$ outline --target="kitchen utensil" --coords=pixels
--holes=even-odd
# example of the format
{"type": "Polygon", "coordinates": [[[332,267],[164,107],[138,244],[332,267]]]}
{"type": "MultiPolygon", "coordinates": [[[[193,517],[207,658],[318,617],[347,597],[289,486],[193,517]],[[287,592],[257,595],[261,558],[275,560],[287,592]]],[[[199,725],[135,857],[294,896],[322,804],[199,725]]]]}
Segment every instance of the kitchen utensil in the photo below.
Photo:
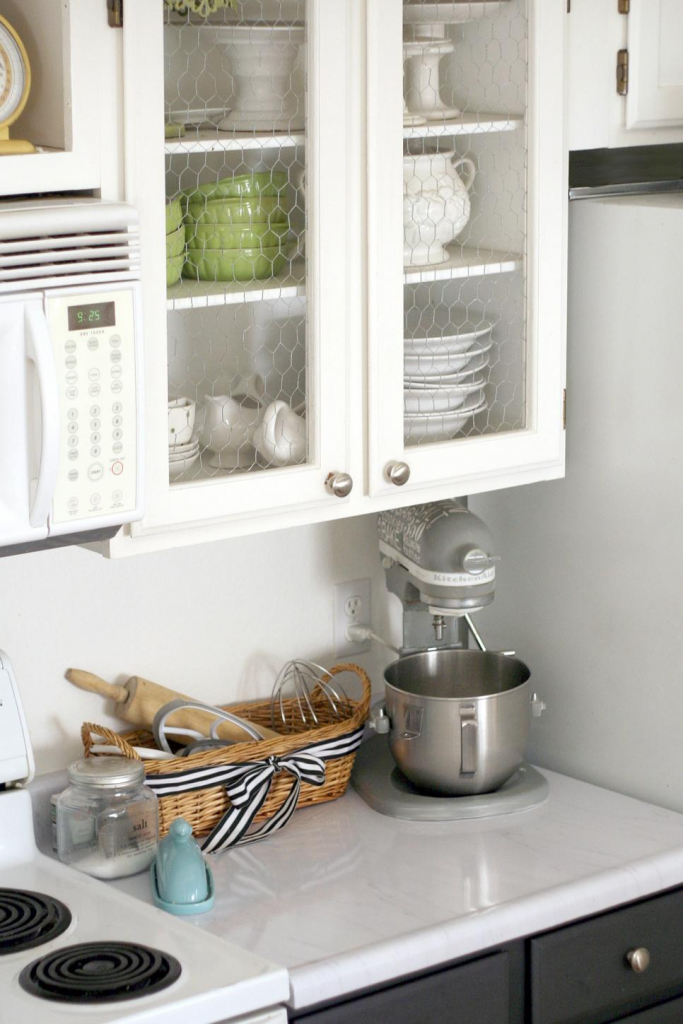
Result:
{"type": "Polygon", "coordinates": [[[305,458],[307,449],[307,431],[305,419],[299,415],[284,401],[277,400],[266,408],[262,421],[253,433],[253,444],[259,453],[269,464],[280,466],[300,463],[305,458]]]}
{"type": "Polygon", "coordinates": [[[205,281],[238,281],[243,282],[266,279],[275,276],[285,267],[288,257],[293,252],[292,247],[286,245],[265,247],[234,249],[202,249],[188,248],[186,261],[182,271],[184,277],[205,281]]]}
{"type": "Polygon", "coordinates": [[[182,193],[182,202],[192,204],[206,200],[246,198],[257,199],[261,197],[280,197],[285,193],[288,183],[288,173],[281,171],[266,171],[230,176],[217,181],[199,185],[182,193]]]}
{"type": "Polygon", "coordinates": [[[205,862],[200,849],[192,834],[192,826],[179,816],[170,826],[168,834],[159,844],[155,861],[151,867],[152,894],[155,905],[173,914],[184,916],[206,912],[213,907],[215,895],[213,876],[210,868],[205,862]]]}
{"type": "Polygon", "coordinates": [[[261,407],[259,401],[249,395],[221,396],[211,396],[207,395],[204,400],[204,417],[198,436],[202,445],[217,455],[216,465],[220,468],[229,469],[252,464],[255,456],[253,444],[254,434],[261,417],[261,407]]]}
{"type": "MultiPolygon", "coordinates": [[[[134,750],[142,760],[167,760],[175,756],[169,752],[152,748],[135,747],[134,750]]],[[[91,748],[91,754],[116,755],[121,756],[121,752],[119,748],[111,744],[94,742],[91,748]]],[[[182,748],[184,753],[187,748],[182,748]]]]}
{"type": "Polygon", "coordinates": [[[486,383],[485,377],[476,375],[467,382],[430,388],[419,387],[413,388],[407,383],[404,387],[404,408],[407,413],[420,413],[427,414],[441,412],[451,412],[463,406],[467,398],[471,396],[479,402],[483,401],[484,395],[483,389],[486,383]]]}
{"type": "Polygon", "coordinates": [[[178,282],[182,276],[182,272],[185,261],[185,254],[178,256],[167,258],[166,263],[166,281],[167,287],[170,287],[178,282]]]}
{"type": "Polygon", "coordinates": [[[26,49],[18,33],[4,17],[0,16],[0,103],[0,155],[35,153],[35,148],[30,142],[9,138],[9,126],[18,119],[25,107],[31,87],[31,69],[26,49]]]}
{"type": "Polygon", "coordinates": [[[302,24],[262,23],[256,24],[211,26],[212,45],[222,47],[229,61],[235,97],[232,110],[218,126],[223,130],[256,131],[299,131],[304,125],[303,74],[305,67],[300,55],[300,45],[305,42],[305,28],[302,24]]]}
{"type": "Polygon", "coordinates": [[[152,730],[156,744],[161,749],[170,753],[171,749],[167,738],[169,734],[175,737],[189,735],[198,742],[209,738],[217,739],[218,729],[222,727],[222,723],[228,723],[231,728],[231,736],[236,735],[236,742],[247,742],[246,737],[252,740],[262,740],[261,731],[255,726],[221,708],[184,698],[178,697],[161,706],[157,711],[152,722],[152,730]],[[193,727],[189,729],[177,727],[178,719],[184,717],[178,713],[186,709],[199,711],[211,717],[210,726],[211,736],[198,734],[193,727]],[[176,724],[167,722],[170,717],[176,718],[176,724]]]}
{"type": "Polygon", "coordinates": [[[490,337],[484,344],[467,347],[460,351],[454,351],[449,347],[442,347],[440,342],[435,339],[427,346],[416,346],[413,350],[406,344],[404,348],[404,376],[412,380],[424,380],[430,387],[429,378],[438,380],[451,379],[483,369],[489,362],[489,353],[493,343],[490,337]]]}
{"type": "Polygon", "coordinates": [[[190,223],[185,226],[185,232],[189,248],[201,250],[208,249],[257,249],[261,247],[271,248],[284,245],[289,231],[288,223],[279,224],[259,223],[244,225],[231,224],[219,225],[190,223]]]}
{"type": "MultiPolygon", "coordinates": [[[[185,774],[190,768],[211,770],[242,765],[248,768],[257,762],[273,769],[272,783],[262,804],[254,815],[253,824],[259,824],[279,813],[292,790],[292,775],[286,770],[277,771],[277,760],[273,766],[272,758],[283,760],[310,745],[343,743],[348,752],[337,751],[325,764],[323,785],[303,781],[296,802],[296,808],[317,805],[342,796],[346,789],[356,753],[356,739],[366,720],[371,696],[371,682],[366,672],[358,666],[344,663],[329,668],[332,685],[337,676],[347,672],[354,673],[362,685],[362,697],[338,704],[339,717],[322,693],[314,691],[311,698],[320,725],[311,729],[302,723],[298,702],[294,699],[284,700],[282,710],[287,724],[281,727],[286,734],[271,734],[272,738],[257,742],[239,742],[225,749],[194,753],[190,761],[180,756],[168,762],[145,761],[145,770],[149,786],[157,775],[171,776],[177,773],[185,774]]],[[[216,826],[231,805],[224,786],[218,785],[159,796],[160,835],[166,835],[171,824],[180,814],[191,824],[196,834],[206,835],[216,826]]],[[[85,723],[81,729],[86,757],[89,752],[92,732],[106,736],[109,743],[115,743],[126,756],[137,757],[132,746],[145,746],[154,741],[148,730],[135,729],[120,735],[94,723],[85,723]]],[[[271,699],[232,705],[229,709],[264,731],[272,725],[273,712],[271,699]]]]}
{"type": "Polygon", "coordinates": [[[233,745],[231,741],[208,738],[190,741],[178,751],[176,756],[183,757],[187,757],[191,755],[219,749],[233,745]]]}
{"type": "Polygon", "coordinates": [[[403,156],[404,199],[404,266],[435,265],[445,262],[450,258],[445,246],[454,240],[467,224],[471,210],[469,195],[476,173],[476,167],[471,159],[458,156],[454,149],[443,151],[425,151],[417,154],[409,153],[403,156]],[[464,181],[458,173],[457,168],[467,169],[464,181]]]}
{"type": "Polygon", "coordinates": [[[175,198],[167,201],[166,206],[166,234],[167,236],[180,228],[183,223],[183,209],[180,198],[175,198]]]}
{"type": "Polygon", "coordinates": [[[184,445],[191,442],[196,412],[196,403],[189,398],[183,397],[168,401],[168,436],[169,446],[177,449],[177,445],[184,445]]]}
{"type": "Polygon", "coordinates": [[[325,706],[325,718],[342,719],[349,704],[349,700],[342,686],[336,680],[332,686],[332,675],[328,670],[313,662],[300,659],[293,659],[284,665],[275,681],[271,698],[271,723],[280,732],[288,732],[297,731],[300,727],[311,728],[320,724],[320,707],[321,701],[325,706]],[[288,705],[290,713],[286,713],[288,705]]]}
{"type": "Polygon", "coordinates": [[[219,224],[238,224],[247,225],[265,223],[272,225],[288,224],[290,205],[286,197],[261,196],[257,199],[244,198],[212,200],[204,197],[200,200],[188,204],[185,216],[186,225],[197,223],[202,225],[219,224]]]}
{"type": "Polygon", "coordinates": [[[185,230],[183,225],[166,236],[166,255],[167,259],[183,256],[185,248],[185,230]]]}
{"type": "Polygon", "coordinates": [[[385,670],[386,712],[390,722],[389,743],[392,754],[402,772],[416,785],[430,791],[452,795],[492,792],[503,784],[522,763],[530,725],[531,711],[529,669],[521,660],[498,653],[452,649],[424,651],[401,658],[385,670]]]}
{"type": "MultiPolygon", "coordinates": [[[[150,728],[158,709],[172,700],[181,699],[192,702],[193,699],[138,676],[131,677],[122,685],[111,684],[91,673],[82,670],[69,668],[66,673],[66,678],[81,689],[98,694],[113,701],[116,705],[114,713],[125,721],[135,725],[150,728]]],[[[175,726],[194,729],[202,736],[208,735],[213,718],[196,709],[191,708],[177,714],[175,726]]],[[[243,730],[226,721],[220,728],[220,739],[243,739],[243,730]]],[[[272,731],[259,726],[258,730],[265,738],[275,735],[272,731]]]]}
{"type": "Polygon", "coordinates": [[[474,416],[487,408],[486,400],[480,400],[479,394],[474,394],[467,399],[460,408],[453,412],[441,413],[404,413],[404,422],[406,443],[416,443],[427,440],[434,442],[452,439],[455,434],[474,416]]]}

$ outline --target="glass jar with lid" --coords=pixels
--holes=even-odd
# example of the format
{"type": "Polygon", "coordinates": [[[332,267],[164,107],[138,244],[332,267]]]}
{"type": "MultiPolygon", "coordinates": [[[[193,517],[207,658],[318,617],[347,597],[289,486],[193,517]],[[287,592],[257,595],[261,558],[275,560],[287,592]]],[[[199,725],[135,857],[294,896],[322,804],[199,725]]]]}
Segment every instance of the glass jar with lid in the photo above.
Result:
{"type": "Polygon", "coordinates": [[[79,760],[68,767],[69,786],[59,796],[57,803],[57,846],[60,860],[91,875],[101,878],[116,878],[134,874],[147,868],[155,858],[158,844],[158,809],[156,795],[144,785],[144,768],[141,762],[129,758],[114,756],[102,756],[79,760]]]}

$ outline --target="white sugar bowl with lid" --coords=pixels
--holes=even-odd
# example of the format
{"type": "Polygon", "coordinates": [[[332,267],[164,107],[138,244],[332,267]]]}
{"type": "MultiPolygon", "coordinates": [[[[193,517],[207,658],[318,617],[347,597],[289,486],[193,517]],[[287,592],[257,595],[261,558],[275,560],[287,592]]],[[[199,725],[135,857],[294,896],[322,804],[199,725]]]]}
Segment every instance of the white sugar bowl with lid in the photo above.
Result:
{"type": "Polygon", "coordinates": [[[68,769],[69,786],[59,796],[57,803],[57,847],[60,860],[95,877],[110,879],[135,874],[147,868],[155,859],[158,843],[158,808],[156,795],[144,785],[145,778],[144,767],[140,761],[118,756],[102,756],[83,759],[71,764],[68,769]]]}

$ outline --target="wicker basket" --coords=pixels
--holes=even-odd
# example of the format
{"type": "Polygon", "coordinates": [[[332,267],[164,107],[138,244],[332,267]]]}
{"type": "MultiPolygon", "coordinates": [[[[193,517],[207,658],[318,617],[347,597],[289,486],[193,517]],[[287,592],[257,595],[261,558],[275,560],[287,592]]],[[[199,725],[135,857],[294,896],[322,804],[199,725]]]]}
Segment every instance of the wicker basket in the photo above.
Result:
{"type": "MultiPolygon", "coordinates": [[[[183,771],[191,768],[243,763],[291,753],[313,743],[332,740],[361,727],[368,716],[371,694],[371,684],[368,675],[358,666],[349,663],[335,666],[329,670],[332,676],[347,671],[355,673],[362,681],[363,695],[359,701],[350,700],[339,706],[342,717],[337,718],[322,694],[314,692],[312,699],[319,721],[325,723],[314,729],[305,729],[300,721],[297,702],[293,699],[284,701],[285,713],[291,732],[274,739],[236,744],[225,748],[162,761],[145,760],[145,771],[148,776],[183,771]]],[[[174,818],[181,816],[189,822],[196,836],[208,835],[231,805],[223,785],[159,798],[159,815],[160,835],[165,836],[174,818]]],[[[296,809],[335,799],[343,795],[349,780],[355,757],[354,753],[327,762],[324,785],[318,786],[302,783],[296,809]]],[[[93,723],[84,723],[81,732],[86,757],[92,756],[93,734],[103,738],[104,743],[116,745],[126,757],[142,760],[132,747],[157,747],[152,734],[145,730],[135,730],[120,734],[93,723]]],[[[254,822],[266,821],[280,808],[291,786],[291,778],[281,774],[274,779],[268,796],[254,822]]],[[[226,705],[232,713],[245,717],[256,725],[272,726],[270,700],[226,705]]]]}

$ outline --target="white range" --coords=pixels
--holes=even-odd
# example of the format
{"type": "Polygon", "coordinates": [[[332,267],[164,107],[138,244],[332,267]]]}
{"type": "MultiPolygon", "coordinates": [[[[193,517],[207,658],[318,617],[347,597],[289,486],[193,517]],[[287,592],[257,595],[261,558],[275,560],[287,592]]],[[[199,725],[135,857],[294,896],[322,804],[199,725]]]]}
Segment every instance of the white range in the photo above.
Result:
{"type": "Polygon", "coordinates": [[[35,843],[31,796],[17,784],[31,780],[34,759],[11,665],[6,655],[0,651],[0,914],[0,1024],[74,1024],[212,1024],[239,1019],[242,1024],[286,1024],[286,1012],[279,1006],[289,998],[288,972],[213,935],[189,927],[186,919],[176,918],[41,854],[35,843]]]}

